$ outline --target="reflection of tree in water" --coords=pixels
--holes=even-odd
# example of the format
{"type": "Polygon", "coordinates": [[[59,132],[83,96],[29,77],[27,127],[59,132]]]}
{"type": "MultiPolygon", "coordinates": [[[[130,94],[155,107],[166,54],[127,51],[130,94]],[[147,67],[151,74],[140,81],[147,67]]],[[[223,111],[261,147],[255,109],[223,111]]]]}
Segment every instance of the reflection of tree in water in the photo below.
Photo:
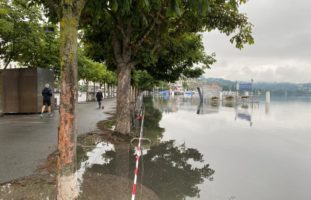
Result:
{"type": "Polygon", "coordinates": [[[222,104],[223,107],[234,107],[235,106],[235,102],[233,101],[223,101],[222,104]]]}
{"type": "MultiPolygon", "coordinates": [[[[159,143],[163,135],[164,129],[159,127],[159,122],[162,116],[161,112],[153,107],[152,99],[145,99],[145,105],[146,109],[145,118],[144,137],[151,139],[154,145],[150,147],[147,154],[141,157],[139,169],[138,183],[145,185],[143,195],[144,199],[150,199],[151,193],[148,188],[155,192],[160,199],[167,200],[180,200],[186,197],[199,197],[199,192],[198,184],[203,183],[204,179],[210,177],[214,172],[208,165],[204,165],[203,160],[203,155],[195,149],[191,148],[186,148],[185,144],[177,146],[173,140],[159,143]],[[149,198],[145,196],[148,193],[149,198]]],[[[100,165],[96,164],[88,168],[84,176],[87,179],[95,175],[103,177],[113,175],[116,177],[123,177],[122,185],[118,186],[124,189],[115,188],[116,191],[131,191],[126,189],[132,183],[134,175],[135,159],[133,148],[128,148],[128,143],[115,144],[115,150],[107,152],[100,157],[110,162],[100,165]]],[[[105,195],[105,190],[101,192],[105,195]]],[[[138,186],[138,191],[141,191],[138,186]]]]}
{"type": "Polygon", "coordinates": [[[179,110],[180,98],[178,97],[165,99],[161,97],[155,97],[154,100],[155,100],[154,105],[154,107],[158,109],[159,111],[167,113],[176,112],[179,110]]]}
{"type": "MultiPolygon", "coordinates": [[[[180,200],[186,197],[198,197],[199,193],[198,184],[203,183],[204,179],[209,177],[215,172],[209,166],[203,164],[203,155],[195,149],[187,148],[184,144],[179,146],[173,141],[167,141],[151,147],[147,154],[142,157],[139,169],[138,182],[155,192],[160,199],[171,200],[180,200]]],[[[122,177],[130,181],[118,186],[124,188],[120,191],[130,191],[129,185],[133,181],[135,162],[134,150],[130,149],[127,155],[120,157],[119,148],[115,148],[116,151],[109,151],[102,155],[104,159],[109,160],[111,162],[101,165],[96,164],[89,168],[84,176],[84,181],[89,182],[88,179],[94,174],[103,178],[103,175],[117,175],[114,177],[122,177]],[[120,162],[128,166],[120,166],[120,162]]],[[[121,189],[114,188],[118,191],[121,189]]],[[[123,155],[125,151],[121,151],[123,155]]],[[[106,191],[102,191],[104,195],[106,191]]]]}
{"type": "Polygon", "coordinates": [[[153,102],[151,98],[146,98],[144,99],[145,111],[144,131],[144,135],[154,142],[156,142],[160,140],[163,136],[163,131],[164,133],[165,129],[160,127],[159,124],[159,123],[162,118],[162,114],[159,110],[154,108],[154,106],[153,102]]]}
{"type": "MultiPolygon", "coordinates": [[[[142,157],[142,165],[140,166],[140,170],[144,169],[143,173],[139,176],[143,176],[142,183],[146,186],[151,189],[162,199],[168,200],[172,199],[175,200],[184,199],[186,196],[191,197],[199,196],[199,190],[197,185],[203,182],[205,177],[206,178],[210,177],[214,172],[214,170],[210,169],[208,164],[201,167],[197,167],[203,164],[203,155],[195,149],[187,148],[184,144],[179,146],[176,145],[173,140],[169,141],[165,141],[151,147],[147,154],[142,157]]],[[[159,110],[154,108],[152,99],[146,97],[144,101],[146,109],[145,117],[144,136],[152,140],[153,143],[157,142],[162,138],[164,129],[159,126],[162,115],[159,110]],[[156,137],[158,140],[154,140],[156,137]]],[[[131,166],[134,166],[134,158],[131,161],[131,166]]]]}
{"type": "Polygon", "coordinates": [[[179,146],[175,145],[174,141],[167,141],[153,147],[149,150],[148,154],[143,157],[144,172],[143,177],[144,185],[150,188],[162,199],[170,199],[175,200],[184,199],[186,196],[191,197],[199,197],[199,190],[197,185],[203,182],[205,177],[206,178],[210,177],[214,172],[214,170],[210,169],[208,164],[201,167],[195,167],[193,166],[203,162],[203,155],[195,149],[189,148],[188,149],[183,145],[179,146]]]}

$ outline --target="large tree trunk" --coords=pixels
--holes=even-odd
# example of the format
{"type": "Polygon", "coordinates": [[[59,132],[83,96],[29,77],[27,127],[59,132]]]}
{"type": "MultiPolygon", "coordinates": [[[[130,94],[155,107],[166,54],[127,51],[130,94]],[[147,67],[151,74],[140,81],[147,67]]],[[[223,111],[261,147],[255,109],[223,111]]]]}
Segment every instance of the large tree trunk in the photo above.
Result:
{"type": "Polygon", "coordinates": [[[78,84],[79,80],[77,80],[77,83],[75,97],[75,101],[77,104],[79,97],[79,82],[78,84]]]}
{"type": "Polygon", "coordinates": [[[77,182],[75,177],[76,149],[76,119],[75,98],[75,94],[77,90],[77,32],[80,13],[84,4],[84,0],[79,0],[75,2],[71,0],[61,1],[61,5],[62,13],[60,21],[60,56],[61,78],[61,85],[60,108],[59,110],[60,116],[58,134],[58,152],[59,152],[57,164],[58,168],[57,191],[57,199],[59,200],[76,199],[78,194],[77,189],[77,182]]]}
{"type": "Polygon", "coordinates": [[[113,32],[112,39],[112,44],[114,53],[114,57],[117,65],[117,82],[118,80],[117,89],[117,105],[116,122],[116,126],[115,131],[120,133],[129,135],[131,130],[130,102],[131,73],[134,63],[132,59],[132,53],[131,44],[129,36],[131,35],[131,25],[126,27],[121,27],[123,34],[118,33],[120,32],[113,32]]]}
{"type": "Polygon", "coordinates": [[[113,85],[113,97],[115,97],[116,91],[116,87],[117,86],[113,85]]]}
{"type": "Polygon", "coordinates": [[[130,89],[131,83],[130,85],[131,75],[131,71],[132,67],[129,63],[128,65],[124,64],[119,64],[118,67],[118,75],[117,96],[117,103],[116,124],[116,131],[123,134],[130,134],[131,127],[130,108],[130,89]]]}
{"type": "Polygon", "coordinates": [[[2,116],[4,111],[4,107],[3,102],[4,102],[3,97],[4,97],[3,90],[3,86],[2,75],[3,71],[1,69],[0,71],[0,117],[2,116]]]}
{"type": "Polygon", "coordinates": [[[95,98],[96,94],[96,86],[94,81],[93,84],[93,97],[92,101],[96,101],[96,96],[95,98]]]}
{"type": "Polygon", "coordinates": [[[108,97],[111,98],[112,97],[111,93],[112,95],[111,89],[111,85],[109,83],[107,86],[108,93],[108,97]]]}
{"type": "Polygon", "coordinates": [[[105,100],[106,96],[106,83],[104,81],[103,88],[103,97],[105,100]]]}
{"type": "Polygon", "coordinates": [[[112,96],[111,86],[112,85],[108,84],[108,95],[110,99],[112,96]]]}
{"type": "Polygon", "coordinates": [[[89,81],[86,81],[86,102],[90,101],[89,100],[89,81]]]}

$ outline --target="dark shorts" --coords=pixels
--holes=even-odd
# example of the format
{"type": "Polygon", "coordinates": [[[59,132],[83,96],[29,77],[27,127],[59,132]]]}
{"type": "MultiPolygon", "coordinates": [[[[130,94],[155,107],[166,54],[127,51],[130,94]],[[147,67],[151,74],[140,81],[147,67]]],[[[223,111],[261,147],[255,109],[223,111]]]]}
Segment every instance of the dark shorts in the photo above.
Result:
{"type": "Polygon", "coordinates": [[[43,105],[47,106],[51,106],[51,99],[43,99],[43,105]]]}

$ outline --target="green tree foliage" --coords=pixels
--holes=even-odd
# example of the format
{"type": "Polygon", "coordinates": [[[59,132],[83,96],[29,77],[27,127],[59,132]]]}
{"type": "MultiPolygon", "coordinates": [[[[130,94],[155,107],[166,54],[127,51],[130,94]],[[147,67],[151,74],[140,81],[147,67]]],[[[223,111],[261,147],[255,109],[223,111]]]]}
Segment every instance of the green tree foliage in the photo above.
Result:
{"type": "MultiPolygon", "coordinates": [[[[228,1],[220,1],[216,0],[206,1],[185,1],[175,0],[163,1],[159,0],[155,1],[141,0],[136,1],[116,0],[107,0],[103,1],[89,0],[84,11],[85,34],[87,43],[86,47],[94,59],[109,61],[108,66],[115,65],[118,63],[117,58],[121,53],[130,53],[130,59],[136,64],[144,64],[142,65],[154,64],[158,61],[158,57],[168,52],[177,54],[174,57],[175,64],[187,60],[196,61],[202,61],[207,67],[211,64],[213,59],[203,55],[202,49],[201,37],[195,33],[205,31],[210,31],[216,29],[227,35],[234,34],[230,40],[239,48],[242,48],[244,43],[253,43],[253,39],[251,35],[251,24],[248,23],[247,18],[244,14],[239,13],[238,6],[245,1],[234,0],[228,1]],[[187,50],[192,50],[187,57],[182,56],[187,50]],[[115,51],[118,46],[120,51],[115,51]]],[[[187,65],[192,65],[190,61],[187,65]]]]}
{"type": "Polygon", "coordinates": [[[185,1],[179,0],[139,0],[135,1],[127,0],[105,0],[101,1],[89,0],[86,5],[82,19],[85,35],[84,39],[88,53],[96,60],[105,61],[109,66],[117,66],[118,78],[117,119],[116,130],[122,133],[129,133],[129,106],[128,102],[129,94],[129,88],[131,77],[131,71],[136,67],[146,70],[156,79],[165,80],[175,80],[182,75],[193,77],[202,74],[204,69],[214,62],[213,58],[204,54],[201,39],[197,33],[217,29],[221,32],[227,35],[231,35],[231,42],[235,44],[237,48],[242,48],[244,43],[253,43],[253,39],[251,35],[251,25],[244,14],[239,13],[238,6],[245,1],[235,0],[226,1],[222,0],[185,1]],[[192,68],[195,63],[203,63],[202,67],[192,68]]]}
{"type": "Polygon", "coordinates": [[[29,6],[26,0],[15,0],[11,1],[7,0],[0,0],[0,59],[3,59],[5,63],[6,68],[11,61],[16,61],[25,66],[34,67],[47,67],[57,69],[59,65],[58,48],[58,33],[56,27],[49,27],[45,26],[42,17],[42,11],[39,6],[29,6]]]}
{"type": "Polygon", "coordinates": [[[114,84],[116,84],[116,75],[114,72],[107,69],[106,65],[92,60],[83,55],[79,55],[78,58],[78,78],[79,80],[83,80],[101,83],[114,84]]]}
{"type": "Polygon", "coordinates": [[[153,144],[155,144],[159,143],[163,136],[163,134],[165,130],[164,128],[160,127],[159,123],[162,118],[162,114],[160,110],[155,108],[154,106],[153,99],[149,97],[150,98],[144,98],[143,102],[144,102],[145,111],[144,124],[144,135],[151,140],[153,144]]]}
{"type": "Polygon", "coordinates": [[[155,79],[170,82],[174,82],[183,77],[192,78],[196,78],[200,76],[204,73],[204,69],[210,68],[210,66],[216,61],[213,56],[205,55],[204,51],[204,47],[202,43],[201,36],[195,33],[186,33],[173,37],[169,37],[167,41],[163,46],[159,52],[157,61],[155,63],[147,64],[141,64],[137,65],[137,68],[147,70],[150,75],[155,79]]]}
{"type": "Polygon", "coordinates": [[[214,170],[207,164],[203,165],[204,161],[203,156],[198,150],[191,148],[186,148],[185,144],[179,146],[175,144],[174,140],[163,142],[156,146],[153,146],[144,158],[144,166],[145,170],[144,177],[144,184],[149,187],[162,199],[168,199],[181,200],[187,197],[199,197],[200,189],[199,191],[198,185],[203,183],[205,178],[209,178],[214,174],[214,170]],[[204,167],[196,167],[201,165],[204,167]]]}
{"type": "Polygon", "coordinates": [[[157,85],[159,89],[163,90],[167,90],[170,89],[169,83],[164,81],[159,81],[159,84],[157,85]]]}
{"type": "Polygon", "coordinates": [[[158,81],[154,79],[154,77],[149,74],[146,70],[136,70],[133,72],[132,79],[132,85],[138,89],[142,91],[146,90],[150,90],[159,83],[158,82],[158,81]]]}

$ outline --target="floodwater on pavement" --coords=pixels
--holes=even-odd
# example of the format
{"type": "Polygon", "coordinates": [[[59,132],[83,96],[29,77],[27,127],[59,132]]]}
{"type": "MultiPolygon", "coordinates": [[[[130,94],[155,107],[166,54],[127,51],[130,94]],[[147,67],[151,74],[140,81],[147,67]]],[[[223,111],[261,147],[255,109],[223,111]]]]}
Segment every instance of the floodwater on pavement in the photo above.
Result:
{"type": "MultiPolygon", "coordinates": [[[[196,149],[192,147],[188,147],[185,143],[177,143],[175,139],[163,140],[165,129],[158,125],[161,120],[163,115],[159,109],[155,108],[151,99],[146,99],[145,104],[144,139],[142,141],[142,155],[139,160],[136,192],[134,192],[136,199],[157,200],[181,200],[190,197],[199,198],[200,194],[199,185],[213,179],[214,170],[204,160],[204,155],[196,149]]],[[[78,167],[78,180],[80,178],[79,199],[98,199],[104,195],[106,199],[131,199],[136,161],[135,147],[138,141],[137,139],[133,139],[131,143],[115,143],[103,142],[97,143],[96,147],[85,151],[85,148],[79,148],[78,152],[80,163],[78,167]],[[91,187],[93,192],[89,192],[91,187]]]]}
{"type": "MultiPolygon", "coordinates": [[[[145,105],[146,111],[144,125],[144,139],[142,143],[142,154],[139,160],[137,178],[136,199],[153,200],[177,200],[192,199],[215,200],[311,200],[311,192],[309,188],[311,184],[311,100],[296,100],[276,101],[272,100],[270,104],[266,103],[237,105],[231,102],[200,104],[198,98],[185,98],[180,95],[166,99],[159,97],[145,99],[145,105]]],[[[94,199],[120,200],[131,199],[134,176],[136,157],[135,147],[138,141],[134,139],[131,143],[116,141],[105,141],[97,137],[89,135],[79,140],[77,151],[77,189],[79,195],[78,199],[94,199]]],[[[30,184],[24,180],[19,185],[9,184],[0,187],[0,199],[31,199],[24,197],[32,193],[33,199],[55,199],[56,188],[52,180],[41,182],[36,179],[30,184]]],[[[40,180],[45,179],[40,176],[40,180]]]]}

